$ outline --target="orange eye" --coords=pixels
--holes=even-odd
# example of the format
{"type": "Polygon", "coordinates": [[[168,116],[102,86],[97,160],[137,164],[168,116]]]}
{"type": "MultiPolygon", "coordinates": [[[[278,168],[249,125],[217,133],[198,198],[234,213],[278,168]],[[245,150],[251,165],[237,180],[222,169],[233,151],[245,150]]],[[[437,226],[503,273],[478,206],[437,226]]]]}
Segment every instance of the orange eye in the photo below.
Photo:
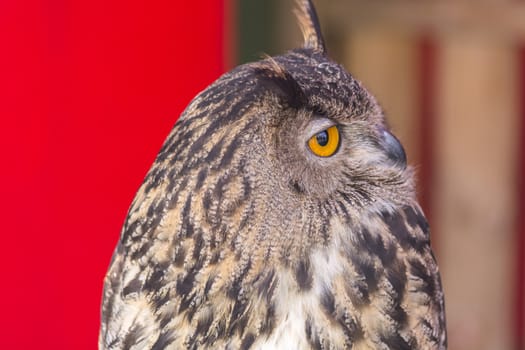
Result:
{"type": "Polygon", "coordinates": [[[337,126],[333,126],[329,128],[318,133],[310,138],[308,142],[308,145],[311,151],[316,155],[322,157],[330,157],[338,150],[340,138],[339,132],[337,126]]]}

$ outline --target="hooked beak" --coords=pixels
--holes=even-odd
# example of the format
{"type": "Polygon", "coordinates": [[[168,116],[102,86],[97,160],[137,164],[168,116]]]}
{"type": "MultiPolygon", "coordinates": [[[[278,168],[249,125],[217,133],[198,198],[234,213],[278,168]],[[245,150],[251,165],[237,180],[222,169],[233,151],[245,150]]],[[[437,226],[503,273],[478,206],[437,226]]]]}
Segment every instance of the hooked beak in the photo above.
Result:
{"type": "Polygon", "coordinates": [[[394,164],[399,166],[404,170],[407,166],[407,161],[405,152],[403,147],[397,138],[391,133],[388,130],[384,129],[382,131],[382,140],[381,144],[385,151],[388,157],[394,164]]]}

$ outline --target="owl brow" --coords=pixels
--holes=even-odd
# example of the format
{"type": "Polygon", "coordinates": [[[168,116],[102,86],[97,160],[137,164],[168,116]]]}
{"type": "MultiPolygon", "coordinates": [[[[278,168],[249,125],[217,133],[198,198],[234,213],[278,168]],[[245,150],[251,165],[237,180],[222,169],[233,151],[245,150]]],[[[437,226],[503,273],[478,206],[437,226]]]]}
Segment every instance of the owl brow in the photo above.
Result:
{"type": "Polygon", "coordinates": [[[298,109],[305,106],[308,101],[305,93],[294,77],[281,66],[280,65],[278,71],[273,65],[269,67],[261,66],[253,68],[259,86],[265,90],[276,92],[288,106],[298,109]]]}

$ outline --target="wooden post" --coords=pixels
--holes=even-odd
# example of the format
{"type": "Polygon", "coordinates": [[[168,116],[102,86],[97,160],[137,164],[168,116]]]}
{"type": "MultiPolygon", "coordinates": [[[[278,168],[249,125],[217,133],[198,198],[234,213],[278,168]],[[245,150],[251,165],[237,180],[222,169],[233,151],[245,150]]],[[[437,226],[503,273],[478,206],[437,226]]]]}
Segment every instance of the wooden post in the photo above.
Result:
{"type": "Polygon", "coordinates": [[[440,81],[438,89],[439,102],[436,147],[437,164],[436,169],[435,214],[439,221],[441,254],[440,261],[446,298],[450,348],[467,350],[492,349],[510,349],[512,345],[512,304],[515,252],[514,219],[516,215],[515,194],[518,124],[516,85],[517,62],[514,51],[509,44],[463,36],[456,37],[448,36],[442,40],[439,61],[440,81]]]}

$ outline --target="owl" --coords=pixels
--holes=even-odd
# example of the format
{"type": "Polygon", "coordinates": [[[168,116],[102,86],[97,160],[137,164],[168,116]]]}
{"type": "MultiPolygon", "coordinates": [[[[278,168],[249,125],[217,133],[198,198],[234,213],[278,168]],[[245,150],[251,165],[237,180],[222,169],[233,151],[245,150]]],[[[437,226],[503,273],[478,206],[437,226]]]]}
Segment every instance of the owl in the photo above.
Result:
{"type": "Polygon", "coordinates": [[[191,102],[170,133],[132,203],[104,283],[99,349],[446,349],[446,337],[443,293],[438,268],[430,246],[428,225],[415,196],[413,172],[407,165],[403,147],[386,125],[384,113],[375,98],[341,66],[328,58],[313,4],[308,0],[298,1],[298,16],[305,39],[303,47],[278,56],[239,66],[218,79],[191,102]]]}

